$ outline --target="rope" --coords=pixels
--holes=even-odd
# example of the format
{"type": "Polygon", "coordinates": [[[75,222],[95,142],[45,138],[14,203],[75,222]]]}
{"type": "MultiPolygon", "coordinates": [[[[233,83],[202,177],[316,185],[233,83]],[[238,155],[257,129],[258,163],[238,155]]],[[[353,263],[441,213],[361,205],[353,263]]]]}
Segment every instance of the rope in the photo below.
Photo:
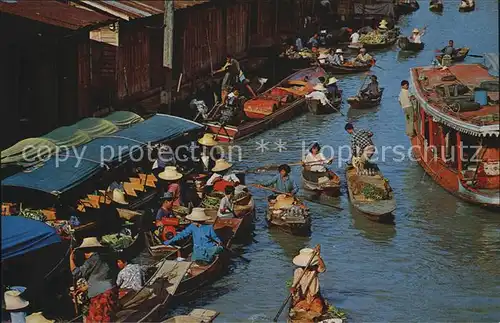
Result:
{"type": "Polygon", "coordinates": [[[73,237],[70,241],[70,244],[65,254],[57,264],[49,273],[44,276],[43,280],[47,279],[62,263],[66,258],[69,254],[71,249],[72,249],[73,245],[73,237]]]}

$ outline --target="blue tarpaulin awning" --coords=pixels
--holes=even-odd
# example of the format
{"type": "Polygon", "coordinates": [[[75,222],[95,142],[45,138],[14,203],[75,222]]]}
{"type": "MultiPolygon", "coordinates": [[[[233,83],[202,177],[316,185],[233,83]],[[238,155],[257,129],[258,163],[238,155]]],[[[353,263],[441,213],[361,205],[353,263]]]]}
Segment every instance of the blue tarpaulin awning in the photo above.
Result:
{"type": "Polygon", "coordinates": [[[38,221],[19,216],[1,216],[2,247],[1,260],[3,261],[7,259],[26,254],[27,253],[53,244],[61,242],[61,240],[55,229],[51,227],[43,222],[38,221]]]}
{"type": "Polygon", "coordinates": [[[485,53],[483,54],[484,60],[484,64],[488,69],[489,73],[494,76],[499,77],[499,57],[498,53],[485,53]]]}
{"type": "Polygon", "coordinates": [[[156,143],[176,138],[187,132],[203,128],[201,124],[185,119],[169,115],[158,114],[142,122],[135,124],[129,128],[93,140],[85,145],[71,148],[67,151],[61,151],[58,156],[53,156],[40,167],[29,172],[20,172],[3,180],[1,185],[5,188],[9,186],[29,188],[57,195],[65,192],[97,174],[106,163],[117,162],[124,162],[129,161],[133,151],[137,151],[151,143],[156,143]]]}

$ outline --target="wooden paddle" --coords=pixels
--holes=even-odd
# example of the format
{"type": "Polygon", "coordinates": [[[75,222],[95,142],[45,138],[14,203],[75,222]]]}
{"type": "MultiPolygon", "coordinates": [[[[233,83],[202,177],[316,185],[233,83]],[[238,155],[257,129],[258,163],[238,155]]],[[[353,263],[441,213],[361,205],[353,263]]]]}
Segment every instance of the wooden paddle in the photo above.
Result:
{"type": "MultiPolygon", "coordinates": [[[[292,289],[295,289],[298,285],[310,266],[314,258],[317,254],[318,253],[316,249],[315,249],[312,255],[302,273],[297,282],[292,287],[292,289]]],[[[277,322],[280,316],[288,302],[292,299],[293,295],[291,291],[281,306],[273,320],[273,322],[277,322]]]]}
{"type": "Polygon", "coordinates": [[[332,104],[328,101],[327,100],[327,104],[336,111],[338,112],[343,116],[344,116],[346,115],[341,112],[343,111],[339,111],[341,110],[337,108],[332,104]]]}
{"type": "Polygon", "coordinates": [[[231,249],[225,246],[209,236],[206,236],[210,241],[215,243],[220,246],[225,250],[229,252],[229,253],[238,257],[248,263],[251,261],[247,258],[237,253],[231,249]]]}
{"type": "MultiPolygon", "coordinates": [[[[333,205],[322,203],[313,199],[309,198],[305,196],[299,195],[301,196],[296,196],[296,198],[301,199],[317,204],[330,207],[336,209],[340,211],[344,209],[333,205]]],[[[282,194],[290,196],[292,196],[292,194],[279,191],[272,188],[267,187],[257,184],[250,184],[250,186],[261,189],[271,191],[278,194],[282,194]]]]}

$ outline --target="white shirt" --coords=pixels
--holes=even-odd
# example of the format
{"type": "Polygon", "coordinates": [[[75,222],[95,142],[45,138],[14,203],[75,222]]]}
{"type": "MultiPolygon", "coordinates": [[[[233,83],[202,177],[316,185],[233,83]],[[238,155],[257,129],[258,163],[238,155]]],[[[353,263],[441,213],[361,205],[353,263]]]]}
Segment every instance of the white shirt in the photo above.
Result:
{"type": "Polygon", "coordinates": [[[421,35],[419,34],[415,35],[415,34],[411,36],[411,41],[414,43],[421,43],[421,35]]]}
{"type": "Polygon", "coordinates": [[[355,32],[350,36],[351,42],[353,44],[358,43],[359,41],[360,36],[359,33],[355,32]]]}
{"type": "MultiPolygon", "coordinates": [[[[308,153],[304,160],[305,161],[307,167],[307,164],[311,163],[320,162],[322,161],[326,163],[327,160],[324,155],[320,152],[315,155],[311,154],[313,153],[308,153]]],[[[314,172],[326,172],[327,170],[325,166],[321,164],[317,163],[319,164],[312,165],[310,166],[310,170],[314,172]]]]}
{"type": "Polygon", "coordinates": [[[327,105],[329,102],[328,98],[326,97],[325,93],[324,93],[320,91],[314,91],[311,93],[306,95],[305,97],[311,99],[315,100],[319,100],[323,105],[327,105]]]}
{"type": "Polygon", "coordinates": [[[412,107],[412,104],[410,98],[410,94],[408,90],[406,89],[401,89],[401,91],[399,97],[399,101],[401,105],[402,108],[408,108],[412,107]]]}
{"type": "Polygon", "coordinates": [[[217,178],[221,178],[222,176],[222,179],[227,181],[238,182],[238,184],[240,180],[239,179],[236,175],[232,174],[230,174],[223,176],[219,174],[215,173],[214,173],[207,182],[206,185],[207,185],[211,186],[217,178]]]}
{"type": "Polygon", "coordinates": [[[218,217],[223,217],[225,218],[232,217],[230,218],[234,217],[233,212],[229,211],[231,210],[234,211],[233,202],[226,196],[224,196],[221,201],[219,206],[218,213],[218,217]],[[222,211],[225,209],[225,212],[222,211]]]}

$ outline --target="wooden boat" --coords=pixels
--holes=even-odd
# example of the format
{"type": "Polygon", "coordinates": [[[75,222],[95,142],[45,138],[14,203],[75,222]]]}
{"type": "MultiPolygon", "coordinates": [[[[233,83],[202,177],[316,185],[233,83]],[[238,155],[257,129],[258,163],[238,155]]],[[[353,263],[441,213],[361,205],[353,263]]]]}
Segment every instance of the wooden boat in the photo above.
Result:
{"type": "Polygon", "coordinates": [[[304,188],[309,190],[323,193],[330,196],[338,196],[340,193],[340,179],[335,173],[331,172],[314,172],[303,168],[302,173],[302,179],[304,188]]]}
{"type": "Polygon", "coordinates": [[[399,16],[400,15],[409,14],[419,9],[419,5],[417,1],[413,1],[403,2],[399,1],[397,4],[395,9],[399,16]]]}
{"type": "Polygon", "coordinates": [[[424,43],[416,43],[410,42],[408,38],[404,36],[401,36],[398,40],[397,44],[400,49],[404,51],[420,51],[424,49],[424,43]]]}
{"type": "MultiPolygon", "coordinates": [[[[229,265],[230,255],[227,249],[223,249],[225,250],[217,256],[211,264],[204,266],[198,265],[189,261],[181,261],[178,263],[184,263],[186,262],[190,264],[188,272],[189,275],[184,277],[174,295],[176,297],[183,297],[193,293],[195,291],[219,278],[227,269],[229,265]]],[[[218,218],[214,224],[214,230],[221,240],[225,248],[231,248],[233,238],[237,233],[242,221],[241,219],[224,219],[218,218]]]]}
{"type": "MultiPolygon", "coordinates": [[[[385,39],[385,42],[379,43],[361,43],[363,48],[364,48],[368,51],[382,50],[383,49],[393,46],[396,42],[398,38],[396,37],[390,37],[385,39]]],[[[349,48],[353,48],[350,44],[349,48]]],[[[361,45],[358,47],[357,48],[361,48],[361,45]]]]}
{"type": "Polygon", "coordinates": [[[158,263],[159,268],[153,267],[155,271],[153,275],[148,279],[144,287],[139,292],[132,292],[125,295],[119,300],[122,309],[117,313],[118,322],[126,322],[139,321],[156,322],[161,319],[161,309],[166,306],[176,292],[186,274],[191,263],[187,262],[183,263],[169,260],[163,260],[158,263]]]}
{"type": "Polygon", "coordinates": [[[320,100],[308,99],[306,101],[307,106],[309,111],[313,114],[317,115],[326,114],[332,113],[341,111],[339,109],[342,102],[342,97],[337,97],[332,103],[331,102],[332,106],[328,105],[329,104],[323,105],[320,100]]]}
{"type": "Polygon", "coordinates": [[[410,69],[410,84],[415,90],[415,111],[411,125],[413,132],[410,138],[416,159],[428,175],[448,192],[468,202],[494,209],[500,208],[500,198],[498,192],[500,188],[500,149],[496,143],[500,135],[499,126],[499,104],[498,79],[490,74],[488,68],[481,64],[455,64],[445,70],[428,67],[418,67],[410,69]],[[469,89],[484,88],[485,100],[469,101],[475,94],[469,89]],[[475,102],[476,109],[462,108],[475,102]],[[459,92],[458,88],[464,89],[465,84],[469,92],[459,92]],[[448,128],[447,132],[441,131],[448,128]],[[438,135],[428,136],[434,133],[438,135]]]}
{"type": "Polygon", "coordinates": [[[317,77],[325,76],[326,72],[321,67],[312,67],[299,71],[291,75],[270,89],[256,97],[245,102],[244,107],[244,113],[237,118],[238,123],[222,125],[217,121],[219,116],[212,116],[211,121],[205,122],[209,131],[217,136],[218,140],[222,142],[230,142],[242,139],[247,138],[283,122],[287,121],[305,112],[305,95],[312,92],[314,85],[320,82],[317,77]],[[309,81],[303,81],[306,77],[309,81]]]}
{"type": "Polygon", "coordinates": [[[379,105],[380,105],[381,99],[383,94],[384,88],[380,88],[380,96],[377,98],[370,99],[362,98],[358,95],[359,96],[349,97],[347,101],[353,109],[366,109],[375,107],[379,105]]]}
{"type": "Polygon", "coordinates": [[[378,222],[390,223],[394,221],[394,216],[392,213],[396,207],[396,203],[391,189],[388,182],[384,179],[377,165],[367,163],[367,166],[376,172],[376,175],[362,175],[358,174],[356,169],[352,166],[346,168],[346,177],[350,201],[355,208],[366,216],[371,220],[378,222]],[[383,199],[376,200],[371,198],[366,199],[364,191],[367,190],[383,194],[383,199]]]}
{"type": "Polygon", "coordinates": [[[187,315],[181,315],[175,316],[163,321],[162,323],[210,323],[214,321],[219,314],[220,313],[212,310],[198,309],[194,309],[187,315]]]}
{"type": "Polygon", "coordinates": [[[432,1],[429,4],[429,10],[433,12],[442,13],[444,9],[443,3],[437,3],[433,4],[432,1]]]}
{"type": "Polygon", "coordinates": [[[330,74],[350,74],[364,72],[371,70],[372,64],[360,65],[354,65],[350,62],[348,62],[343,65],[324,64],[320,65],[330,74]]]}
{"type": "MultiPolygon", "coordinates": [[[[464,61],[468,54],[470,49],[466,47],[464,47],[458,49],[456,55],[452,56],[451,60],[452,60],[453,63],[460,62],[464,61]]],[[[442,64],[442,59],[444,55],[440,54],[435,56],[436,60],[441,64],[442,64]]]]}
{"type": "Polygon", "coordinates": [[[310,235],[311,231],[311,219],[307,208],[303,202],[294,197],[287,197],[284,195],[278,195],[277,199],[268,201],[268,208],[266,216],[266,219],[270,227],[276,227],[283,231],[293,235],[304,236],[310,235]]]}
{"type": "Polygon", "coordinates": [[[470,12],[475,10],[475,2],[473,2],[472,5],[470,5],[462,6],[460,3],[459,8],[459,12],[470,12]]]}

